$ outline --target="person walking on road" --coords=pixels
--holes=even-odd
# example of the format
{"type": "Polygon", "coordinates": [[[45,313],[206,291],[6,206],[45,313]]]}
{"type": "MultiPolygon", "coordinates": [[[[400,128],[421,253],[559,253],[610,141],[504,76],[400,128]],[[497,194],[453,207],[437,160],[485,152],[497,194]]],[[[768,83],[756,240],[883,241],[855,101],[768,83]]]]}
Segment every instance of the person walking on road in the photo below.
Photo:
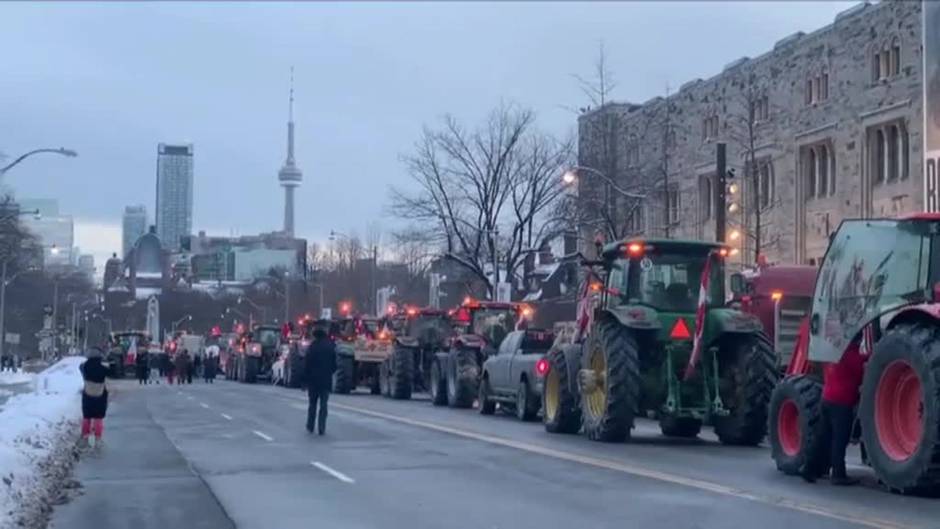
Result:
{"type": "Polygon", "coordinates": [[[149,384],[149,370],[150,372],[149,360],[150,354],[145,350],[141,350],[137,355],[135,365],[137,378],[139,385],[149,384]]]}
{"type": "Polygon", "coordinates": [[[203,374],[205,383],[213,383],[216,376],[216,372],[218,359],[218,346],[213,345],[206,348],[205,357],[203,364],[203,374]]]}
{"type": "Polygon", "coordinates": [[[84,384],[82,394],[82,409],[83,417],[81,425],[81,443],[82,448],[89,447],[90,435],[94,433],[95,441],[94,448],[98,450],[102,446],[103,424],[107,409],[108,399],[108,393],[106,385],[106,378],[109,370],[102,362],[103,352],[97,347],[89,350],[87,360],[78,367],[83,377],[84,384]]]}
{"type": "Polygon", "coordinates": [[[175,375],[177,380],[177,384],[180,385],[186,382],[188,375],[188,371],[189,355],[187,350],[183,348],[177,355],[175,359],[175,375]]]}
{"type": "Polygon", "coordinates": [[[308,386],[308,395],[309,401],[306,428],[309,433],[313,433],[315,425],[319,435],[324,435],[327,415],[328,400],[332,383],[332,377],[337,365],[335,343],[329,339],[325,330],[319,328],[313,331],[313,340],[306,353],[304,371],[308,386]]]}
{"type": "Polygon", "coordinates": [[[801,474],[804,480],[811,483],[815,481],[817,477],[826,475],[831,467],[830,483],[834,485],[848,486],[858,484],[860,480],[848,476],[846,472],[845,455],[850,439],[855,416],[855,407],[859,401],[864,372],[864,365],[868,358],[868,354],[863,354],[857,342],[846,349],[839,362],[827,364],[824,369],[824,380],[822,396],[822,414],[819,429],[820,438],[817,453],[808,455],[806,462],[801,470],[801,474]]]}

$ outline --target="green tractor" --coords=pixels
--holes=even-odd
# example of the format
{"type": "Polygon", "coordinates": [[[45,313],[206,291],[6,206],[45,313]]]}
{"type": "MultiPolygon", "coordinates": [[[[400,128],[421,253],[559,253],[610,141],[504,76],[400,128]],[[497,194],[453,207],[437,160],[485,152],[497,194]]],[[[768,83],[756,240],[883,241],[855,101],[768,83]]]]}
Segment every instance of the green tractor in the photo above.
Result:
{"type": "Polygon", "coordinates": [[[724,306],[724,260],[729,250],[716,243],[670,240],[625,240],[602,247],[599,261],[584,261],[589,273],[582,289],[577,333],[572,344],[554,347],[547,357],[550,363],[543,390],[544,427],[551,433],[584,433],[594,441],[619,442],[629,439],[636,417],[656,417],[665,436],[696,437],[704,423],[712,424],[722,444],[758,445],[766,435],[768,402],[778,377],[774,351],[757,318],[724,306]]]}

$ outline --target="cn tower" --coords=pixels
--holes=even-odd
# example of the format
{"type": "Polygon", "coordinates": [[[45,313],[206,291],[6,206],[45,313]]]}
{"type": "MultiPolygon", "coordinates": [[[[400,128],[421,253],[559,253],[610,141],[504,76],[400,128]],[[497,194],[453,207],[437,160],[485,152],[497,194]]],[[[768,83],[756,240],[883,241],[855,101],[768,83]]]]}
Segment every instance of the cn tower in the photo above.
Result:
{"type": "Polygon", "coordinates": [[[284,226],[283,230],[288,237],[294,237],[294,191],[301,183],[303,178],[301,170],[295,165],[294,150],[294,132],[293,109],[294,94],[293,87],[293,67],[291,67],[289,104],[289,117],[287,131],[287,157],[285,162],[278,174],[278,179],[285,192],[284,221],[284,226]]]}

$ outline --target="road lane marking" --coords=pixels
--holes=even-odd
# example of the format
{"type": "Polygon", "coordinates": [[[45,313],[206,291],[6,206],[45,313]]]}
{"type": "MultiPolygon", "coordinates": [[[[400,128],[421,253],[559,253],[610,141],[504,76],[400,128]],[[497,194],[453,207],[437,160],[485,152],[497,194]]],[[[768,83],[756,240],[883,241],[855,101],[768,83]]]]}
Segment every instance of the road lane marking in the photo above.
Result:
{"type": "Polygon", "coordinates": [[[274,439],[268,435],[262,432],[257,430],[253,430],[253,433],[259,437],[269,442],[273,441],[274,439]]]}
{"type": "Polygon", "coordinates": [[[484,442],[525,451],[567,461],[619,472],[732,497],[815,515],[875,529],[911,529],[915,527],[898,522],[856,515],[839,511],[831,510],[821,506],[776,496],[764,495],[729,486],[703,480],[651,469],[624,462],[573,453],[510,439],[471,431],[363,408],[336,403],[330,406],[362,414],[484,442]]]}
{"type": "Polygon", "coordinates": [[[311,461],[311,465],[327,473],[341,481],[348,483],[354,483],[355,481],[351,478],[344,474],[322,463],[315,461],[311,461]]]}
{"type": "Polygon", "coordinates": [[[231,421],[232,419],[233,418],[229,415],[224,413],[221,413],[220,415],[227,420],[231,421]]]}
{"type": "Polygon", "coordinates": [[[200,403],[200,406],[206,409],[208,409],[210,408],[208,404],[204,403],[200,403]]]}

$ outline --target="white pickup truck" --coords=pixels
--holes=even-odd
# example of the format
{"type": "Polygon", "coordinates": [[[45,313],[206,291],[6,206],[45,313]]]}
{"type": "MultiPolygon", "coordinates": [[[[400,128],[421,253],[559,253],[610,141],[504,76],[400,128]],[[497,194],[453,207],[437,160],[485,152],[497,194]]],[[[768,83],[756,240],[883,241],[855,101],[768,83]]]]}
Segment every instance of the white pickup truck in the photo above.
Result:
{"type": "Polygon", "coordinates": [[[504,338],[495,354],[489,356],[484,363],[478,398],[480,413],[486,415],[494,413],[498,402],[502,408],[512,409],[520,420],[528,421],[535,420],[541,407],[541,398],[543,379],[548,370],[548,363],[544,356],[554,343],[554,333],[546,330],[530,329],[513,331],[504,338]]]}

